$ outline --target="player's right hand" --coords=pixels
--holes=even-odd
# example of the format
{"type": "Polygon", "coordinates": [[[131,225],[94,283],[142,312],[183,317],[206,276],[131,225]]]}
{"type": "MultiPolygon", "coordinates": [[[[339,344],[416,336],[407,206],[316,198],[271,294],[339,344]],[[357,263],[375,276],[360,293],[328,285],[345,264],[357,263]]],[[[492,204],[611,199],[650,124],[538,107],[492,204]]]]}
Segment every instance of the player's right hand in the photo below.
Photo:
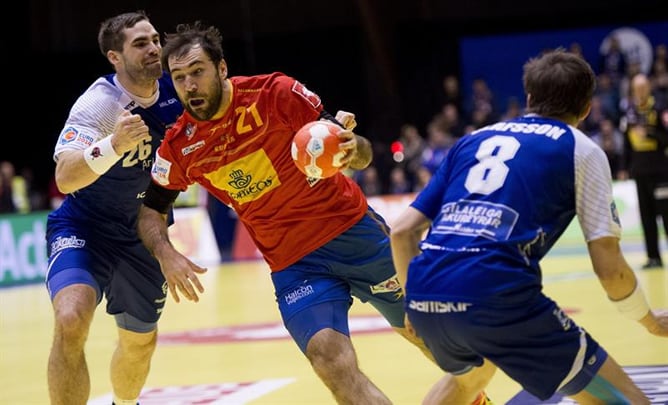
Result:
{"type": "Polygon", "coordinates": [[[199,266],[183,255],[174,250],[172,255],[168,259],[163,257],[160,261],[162,272],[165,277],[171,295],[176,302],[180,303],[179,291],[184,298],[190,301],[199,302],[198,292],[203,293],[204,289],[197,275],[207,272],[207,269],[199,266]]]}
{"type": "Polygon", "coordinates": [[[133,149],[141,142],[146,140],[150,140],[151,136],[149,132],[148,127],[144,122],[140,115],[133,114],[126,110],[124,110],[118,117],[114,127],[114,131],[112,135],[112,144],[116,153],[120,156],[133,149]]]}
{"type": "Polygon", "coordinates": [[[668,309],[662,309],[650,311],[650,314],[639,321],[647,328],[648,332],[654,335],[664,337],[668,337],[668,309]]]}

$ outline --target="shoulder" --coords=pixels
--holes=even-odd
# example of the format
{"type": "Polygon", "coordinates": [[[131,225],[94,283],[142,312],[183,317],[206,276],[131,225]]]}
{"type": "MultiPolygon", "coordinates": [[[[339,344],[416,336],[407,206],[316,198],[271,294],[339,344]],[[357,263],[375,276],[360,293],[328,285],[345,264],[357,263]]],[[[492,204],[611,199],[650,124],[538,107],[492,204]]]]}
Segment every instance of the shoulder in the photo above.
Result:
{"type": "Polygon", "coordinates": [[[253,76],[234,76],[229,78],[236,87],[242,89],[247,88],[255,88],[279,86],[286,87],[290,87],[295,81],[295,79],[280,72],[274,72],[272,73],[255,75],[253,76]]]}
{"type": "Polygon", "coordinates": [[[93,105],[105,108],[112,105],[116,107],[120,101],[122,95],[122,91],[109,81],[107,77],[100,77],[87,88],[80,96],[74,104],[73,108],[87,108],[93,105]]]}
{"type": "Polygon", "coordinates": [[[88,87],[85,92],[80,95],[71,108],[69,116],[67,120],[67,125],[82,125],[88,128],[98,128],[107,132],[109,126],[113,127],[113,123],[118,115],[123,111],[124,107],[122,98],[123,92],[115,86],[106,77],[101,77],[88,87]]]}

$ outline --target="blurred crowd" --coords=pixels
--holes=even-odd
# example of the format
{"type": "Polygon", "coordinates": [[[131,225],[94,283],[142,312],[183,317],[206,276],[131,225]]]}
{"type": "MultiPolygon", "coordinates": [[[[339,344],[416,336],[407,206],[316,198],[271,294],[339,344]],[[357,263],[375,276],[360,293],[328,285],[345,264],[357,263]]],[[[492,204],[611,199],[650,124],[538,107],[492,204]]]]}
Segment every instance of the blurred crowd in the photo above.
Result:
{"type": "MultiPolygon", "coordinates": [[[[375,143],[375,153],[373,165],[363,171],[351,174],[369,196],[420,191],[444,158],[456,140],[476,129],[495,122],[512,118],[523,114],[524,101],[512,97],[499,103],[493,91],[493,81],[482,77],[476,78],[468,91],[462,91],[459,78],[450,74],[443,79],[443,104],[424,129],[407,122],[391,144],[375,143]]],[[[641,61],[625,54],[616,38],[612,37],[608,49],[595,61],[588,60],[597,74],[598,86],[592,102],[591,113],[579,128],[593,139],[606,152],[614,180],[628,179],[624,134],[626,130],[624,117],[633,107],[632,78],[639,74],[647,76],[649,85],[646,97],[653,97],[653,104],[659,108],[668,108],[668,60],[666,43],[654,44],[654,57],[649,72],[643,72],[641,61]]],[[[568,51],[582,55],[579,43],[572,43],[568,51]]]]}
{"type": "MultiPolygon", "coordinates": [[[[476,129],[494,122],[512,118],[523,114],[524,101],[512,97],[506,100],[496,100],[493,89],[494,85],[493,78],[479,77],[472,81],[471,89],[462,89],[460,79],[455,75],[447,75],[442,82],[442,102],[440,110],[435,112],[432,119],[422,128],[413,123],[405,123],[395,135],[363,134],[374,141],[374,160],[371,166],[362,171],[350,173],[368,196],[417,192],[423,188],[457,139],[476,129]]],[[[653,60],[649,72],[643,72],[641,62],[626,55],[617,40],[613,37],[606,52],[602,53],[599,60],[589,62],[596,71],[598,79],[597,91],[593,99],[591,112],[580,128],[602,147],[608,156],[613,178],[621,180],[628,178],[625,165],[624,116],[632,106],[631,79],[638,74],[645,74],[649,80],[648,94],[657,106],[668,106],[668,54],[666,43],[654,44],[653,60]]],[[[46,190],[34,186],[32,168],[22,168],[18,174],[12,161],[1,161],[0,166],[0,213],[23,213],[57,208],[63,197],[52,180],[46,190]]],[[[572,52],[582,54],[580,44],[574,43],[568,48],[572,52]]]]}

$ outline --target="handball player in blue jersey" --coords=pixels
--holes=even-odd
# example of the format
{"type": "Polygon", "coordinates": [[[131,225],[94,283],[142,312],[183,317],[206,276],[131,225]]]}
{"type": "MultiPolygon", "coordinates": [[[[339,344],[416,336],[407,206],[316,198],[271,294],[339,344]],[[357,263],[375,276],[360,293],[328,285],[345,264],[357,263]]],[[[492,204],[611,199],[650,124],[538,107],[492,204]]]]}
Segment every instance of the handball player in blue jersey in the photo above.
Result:
{"type": "Polygon", "coordinates": [[[622,255],[619,242],[621,229],[612,193],[610,168],[604,152],[575,127],[589,114],[596,78],[586,60],[558,48],[531,59],[525,64],[523,77],[527,108],[525,116],[481,128],[459,139],[427,186],[392,226],[391,247],[400,282],[405,286],[407,317],[415,333],[424,339],[442,369],[455,375],[455,384],[436,384],[425,398],[425,404],[440,396],[446,403],[466,403],[487,386],[497,367],[542,401],[558,392],[584,404],[646,404],[646,397],[598,342],[564,313],[557,304],[543,293],[540,262],[576,216],[583,231],[594,271],[612,304],[629,319],[640,322],[651,334],[668,337],[668,313],[650,309],[636,277],[622,255]]]}
{"type": "Polygon", "coordinates": [[[62,206],[49,215],[47,223],[47,240],[49,263],[46,284],[54,309],[54,337],[48,363],[48,382],[51,405],[85,405],[90,395],[90,379],[84,353],[84,348],[97,304],[106,296],[106,311],[115,317],[119,339],[111,360],[110,374],[115,404],[135,404],[147,377],[157,340],[157,323],[166,300],[167,286],[159,264],[143,246],[136,232],[137,214],[149,182],[154,156],[167,128],[174,123],[182,108],[169,77],[161,70],[161,38],[144,12],[123,13],[104,21],[100,27],[98,39],[101,52],[114,67],[115,73],[98,78],[74,103],[55,147],[54,156],[56,163],[55,179],[59,188],[66,196],[62,206]]]}

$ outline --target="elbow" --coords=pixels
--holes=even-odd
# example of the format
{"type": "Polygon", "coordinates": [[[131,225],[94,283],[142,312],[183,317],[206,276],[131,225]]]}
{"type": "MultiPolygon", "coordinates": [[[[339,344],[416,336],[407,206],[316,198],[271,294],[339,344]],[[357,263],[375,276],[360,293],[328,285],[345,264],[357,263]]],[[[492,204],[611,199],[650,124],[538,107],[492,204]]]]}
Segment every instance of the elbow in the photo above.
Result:
{"type": "Polygon", "coordinates": [[[58,172],[56,172],[55,179],[55,183],[59,192],[66,195],[76,191],[76,190],[71,187],[63,176],[58,174],[58,172]]]}

